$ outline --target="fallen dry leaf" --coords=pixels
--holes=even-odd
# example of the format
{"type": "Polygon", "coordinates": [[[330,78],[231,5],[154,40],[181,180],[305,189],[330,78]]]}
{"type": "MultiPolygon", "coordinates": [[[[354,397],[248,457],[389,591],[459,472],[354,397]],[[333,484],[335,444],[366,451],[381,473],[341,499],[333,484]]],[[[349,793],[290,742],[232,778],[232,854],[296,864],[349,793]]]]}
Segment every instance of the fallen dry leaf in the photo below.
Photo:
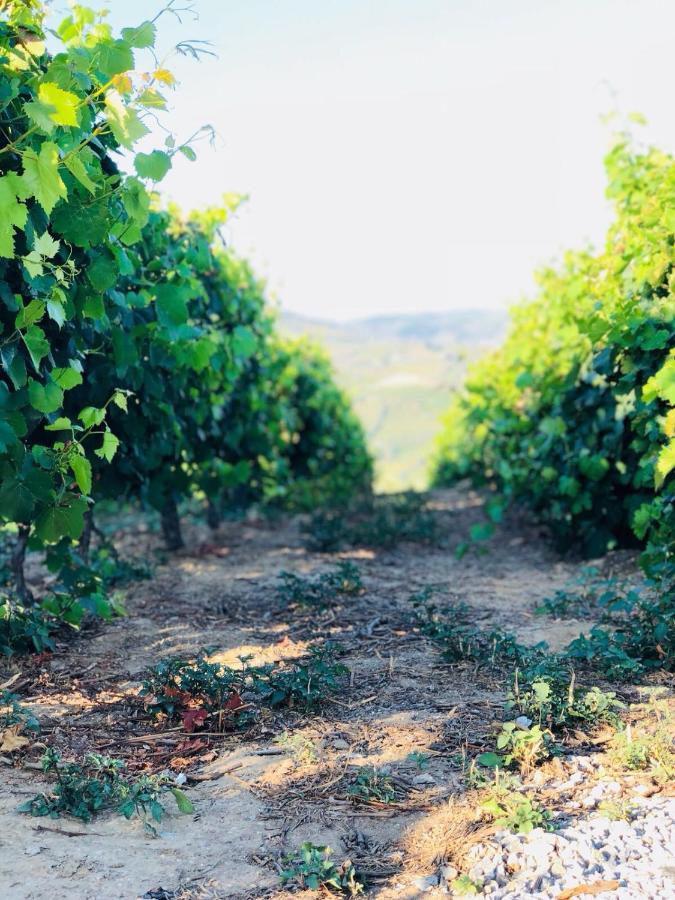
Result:
{"type": "Polygon", "coordinates": [[[617,890],[620,884],[618,880],[604,881],[600,880],[592,883],[581,884],[565,890],[558,894],[557,900],[569,900],[574,897],[581,895],[595,895],[605,892],[617,890]]]}
{"type": "Polygon", "coordinates": [[[2,732],[0,746],[0,751],[11,752],[29,744],[29,739],[19,734],[21,727],[20,723],[7,728],[2,732]]]}

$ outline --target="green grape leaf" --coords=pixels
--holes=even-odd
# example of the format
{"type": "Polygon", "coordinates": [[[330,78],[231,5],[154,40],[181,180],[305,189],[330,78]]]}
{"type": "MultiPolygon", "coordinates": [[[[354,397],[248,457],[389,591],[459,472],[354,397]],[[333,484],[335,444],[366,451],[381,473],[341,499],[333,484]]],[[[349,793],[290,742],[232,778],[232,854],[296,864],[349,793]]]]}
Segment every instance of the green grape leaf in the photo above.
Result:
{"type": "Polygon", "coordinates": [[[77,181],[92,195],[96,193],[96,185],[89,175],[83,160],[83,153],[81,150],[80,153],[66,156],[63,161],[64,165],[77,181]]]}
{"type": "Polygon", "coordinates": [[[35,507],[36,500],[47,501],[52,491],[52,481],[47,472],[37,469],[32,469],[27,476],[21,478],[17,475],[3,480],[0,486],[0,510],[3,517],[10,521],[24,522],[29,519],[35,507]]]}
{"type": "Polygon", "coordinates": [[[128,149],[132,149],[134,143],[142,137],[149,133],[149,129],[140,120],[136,111],[126,105],[119,93],[115,91],[109,91],[105,98],[106,119],[114,136],[121,145],[128,149]]]}
{"type": "Polygon", "coordinates": [[[660,488],[669,474],[675,469],[675,438],[660,450],[658,457],[655,470],[655,487],[660,488]]]}
{"type": "Polygon", "coordinates": [[[71,420],[69,418],[61,416],[57,418],[54,422],[46,426],[44,430],[53,432],[65,430],[71,430],[73,427],[71,420]]]}
{"type": "Polygon", "coordinates": [[[171,167],[171,157],[163,151],[155,150],[148,154],[140,153],[136,155],[134,164],[137,174],[142,178],[148,178],[156,182],[161,181],[165,176],[171,167]]]}
{"type": "Polygon", "coordinates": [[[125,40],[117,40],[107,43],[99,44],[94,54],[94,64],[102,73],[110,78],[116,75],[132,70],[134,66],[133,52],[129,43],[125,40]]]}
{"type": "Polygon", "coordinates": [[[97,408],[89,406],[79,412],[78,417],[85,428],[89,428],[101,424],[105,417],[105,409],[97,408]]]}
{"type": "Polygon", "coordinates": [[[48,215],[51,213],[57,202],[67,196],[67,189],[58,172],[59,160],[59,154],[57,145],[51,142],[43,142],[38,155],[33,149],[25,150],[22,155],[23,171],[23,182],[30,196],[34,196],[48,215]]]}
{"type": "Polygon", "coordinates": [[[234,330],[232,336],[232,346],[234,355],[240,359],[247,359],[254,353],[257,347],[257,341],[255,335],[250,328],[241,325],[237,325],[234,330]]]}
{"type": "Polygon", "coordinates": [[[113,403],[125,412],[129,411],[128,410],[127,395],[123,391],[117,390],[113,395],[112,399],[113,403]]]}
{"type": "Polygon", "coordinates": [[[190,161],[196,161],[197,157],[196,153],[192,147],[186,144],[179,146],[178,150],[183,155],[190,161]]]}
{"type": "Polygon", "coordinates": [[[93,287],[98,291],[102,293],[114,285],[118,276],[118,266],[114,257],[110,253],[103,252],[94,256],[87,269],[87,275],[93,287]]]}
{"type": "Polygon", "coordinates": [[[50,259],[54,257],[60,248],[60,242],[54,239],[46,230],[41,236],[35,238],[34,245],[34,250],[46,258],[50,259]]]}
{"type": "Polygon", "coordinates": [[[50,318],[60,327],[64,324],[66,317],[65,309],[62,303],[58,300],[52,298],[47,301],[47,312],[50,318]]]}
{"type": "Polygon", "coordinates": [[[69,390],[83,383],[82,374],[72,367],[57,367],[50,372],[51,376],[55,383],[64,390],[69,390]]]}
{"type": "Polygon", "coordinates": [[[170,328],[187,323],[188,313],[187,303],[183,292],[180,287],[170,284],[161,284],[156,286],[155,290],[157,313],[157,318],[161,325],[170,328]]]}
{"type": "Polygon", "coordinates": [[[108,205],[105,198],[84,202],[78,198],[70,198],[69,202],[59,204],[51,216],[52,229],[64,237],[66,241],[80,247],[87,248],[102,243],[106,238],[111,226],[108,205]]]}
{"type": "Polygon", "coordinates": [[[79,112],[78,108],[81,102],[78,96],[69,91],[64,90],[54,83],[46,82],[40,85],[38,89],[38,100],[27,103],[24,106],[26,113],[37,126],[48,133],[52,131],[55,125],[77,127],[79,123],[79,112]]]}
{"type": "Polygon", "coordinates": [[[31,325],[23,336],[23,339],[36,371],[39,367],[41,360],[49,354],[50,350],[50,346],[45,337],[44,331],[38,325],[31,325]]]}
{"type": "Polygon", "coordinates": [[[49,414],[59,409],[63,401],[63,390],[52,381],[48,381],[44,386],[32,379],[30,379],[28,385],[28,395],[31,406],[36,410],[44,414],[49,414]]]}
{"type": "Polygon", "coordinates": [[[98,457],[106,460],[107,462],[111,462],[119,446],[119,439],[111,431],[106,429],[103,433],[102,446],[94,451],[98,457]]]}
{"type": "Polygon", "coordinates": [[[15,319],[15,328],[20,330],[25,329],[41,320],[44,315],[46,306],[44,302],[38,299],[33,299],[26,306],[19,311],[15,319]]]}
{"type": "Polygon", "coordinates": [[[9,258],[14,257],[14,234],[15,228],[24,228],[27,220],[27,210],[25,205],[18,200],[15,179],[10,176],[1,176],[0,181],[0,257],[9,258]]]}
{"type": "Polygon", "coordinates": [[[151,21],[146,21],[136,28],[123,28],[121,33],[123,40],[133,48],[142,49],[153,47],[156,39],[156,27],[151,21]]]}
{"type": "Polygon", "coordinates": [[[48,507],[37,519],[35,525],[36,533],[41,540],[55,542],[65,536],[77,539],[80,535],[84,526],[84,514],[87,509],[87,501],[73,494],[67,494],[59,506],[48,507]]]}
{"type": "Polygon", "coordinates": [[[76,482],[82,494],[87,495],[90,493],[92,484],[92,469],[89,461],[84,455],[72,455],[69,460],[70,466],[74,474],[76,482]]]}

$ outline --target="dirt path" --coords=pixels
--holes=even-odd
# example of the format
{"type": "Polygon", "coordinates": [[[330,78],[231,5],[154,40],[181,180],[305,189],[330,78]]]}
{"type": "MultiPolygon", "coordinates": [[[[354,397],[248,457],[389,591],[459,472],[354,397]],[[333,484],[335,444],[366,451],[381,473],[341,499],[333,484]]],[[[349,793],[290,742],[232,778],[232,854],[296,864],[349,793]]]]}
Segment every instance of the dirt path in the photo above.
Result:
{"type": "MultiPolygon", "coordinates": [[[[132,771],[167,766],[186,773],[195,815],[165,818],[159,839],[146,834],[141,823],[106,814],[86,825],[75,819],[34,818],[16,813],[16,806],[41,787],[39,771],[0,763],[0,896],[20,900],[48,897],[52,900],[202,897],[231,898],[283,897],[274,865],[281,853],[306,841],[333,846],[338,861],[348,855],[368,877],[373,897],[419,897],[418,880],[434,853],[423,845],[438,838],[435,812],[460,789],[461,753],[478,747],[498,716],[503,698],[494,681],[469,665],[445,666],[437,649],[414,629],[409,596],[427,584],[438,586],[440,599],[460,600],[474,608],[477,621],[503,625],[529,644],[544,638],[557,649],[584,627],[577,620],[555,621],[532,613],[536,603],[570,581],[582,564],[558,560],[532,528],[512,519],[503,525],[483,555],[470,554],[458,561],[451,550],[482,517],[480,499],[473,494],[447,492],[433,497],[445,548],[408,544],[393,550],[322,554],[305,551],[297,521],[229,523],[214,538],[195,526],[188,534],[188,549],[159,568],[151,581],[134,583],[127,594],[129,617],[84,633],[51,658],[15,661],[0,668],[0,682],[19,674],[13,688],[41,719],[44,740],[75,756],[93,750],[124,758],[132,771]],[[166,733],[148,718],[137,695],[141,672],[161,659],[217,648],[215,658],[236,666],[239,655],[253,654],[256,662],[298,657],[312,641],[339,641],[352,674],[341,692],[314,712],[267,711],[250,732],[222,737],[166,733]],[[366,592],[321,611],[281,608],[276,596],[278,572],[319,573],[334,565],[338,557],[355,560],[361,570],[366,592]],[[400,791],[396,804],[355,805],[346,792],[357,766],[388,766],[400,791]],[[429,757],[422,769],[410,754],[417,752],[429,757]],[[285,732],[290,743],[273,742],[285,732]]],[[[129,531],[124,538],[137,551],[153,541],[145,533],[129,531]]],[[[41,749],[35,746],[24,761],[37,760],[41,749]]]]}

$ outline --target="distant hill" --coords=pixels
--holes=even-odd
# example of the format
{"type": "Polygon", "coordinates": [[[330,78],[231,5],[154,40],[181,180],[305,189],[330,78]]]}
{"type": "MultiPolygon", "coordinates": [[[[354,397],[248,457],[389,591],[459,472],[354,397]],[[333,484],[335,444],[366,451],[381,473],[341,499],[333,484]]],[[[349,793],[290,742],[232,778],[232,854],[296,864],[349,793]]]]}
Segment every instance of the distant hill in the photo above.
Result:
{"type": "Polygon", "coordinates": [[[468,362],[499,343],[506,331],[507,313],[491,310],[460,310],[452,312],[370,317],[341,323],[309,318],[286,312],[280,313],[279,322],[282,331],[293,336],[306,335],[321,343],[333,360],[338,380],[351,396],[367,432],[371,448],[377,460],[377,486],[383,491],[425,486],[429,454],[442,415],[448,404],[452,391],[461,384],[468,362]]]}
{"type": "Polygon", "coordinates": [[[289,333],[302,334],[328,334],[347,339],[385,340],[392,339],[428,341],[438,343],[452,340],[460,344],[494,344],[504,335],[507,319],[507,312],[498,310],[459,310],[445,313],[425,313],[379,316],[357,319],[342,323],[310,318],[287,312],[281,313],[280,320],[283,328],[289,333]]]}

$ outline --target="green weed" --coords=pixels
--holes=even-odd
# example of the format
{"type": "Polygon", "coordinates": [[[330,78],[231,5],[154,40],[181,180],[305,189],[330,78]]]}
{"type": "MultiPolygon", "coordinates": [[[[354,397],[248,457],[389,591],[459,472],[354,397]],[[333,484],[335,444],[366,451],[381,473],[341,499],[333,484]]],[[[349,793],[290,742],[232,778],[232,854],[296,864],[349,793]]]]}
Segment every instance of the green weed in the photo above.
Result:
{"type": "Polygon", "coordinates": [[[467,874],[463,874],[452,880],[451,885],[453,895],[460,896],[474,896],[478,894],[482,891],[483,886],[482,882],[473,880],[467,874]]]}
{"type": "Polygon", "coordinates": [[[639,729],[629,725],[614,735],[608,750],[609,759],[615,767],[635,771],[646,771],[657,783],[666,783],[675,779],[675,745],[673,734],[672,723],[667,721],[661,722],[655,730],[639,729]]]}
{"type": "Polygon", "coordinates": [[[675,670],[675,618],[673,611],[672,595],[669,591],[640,594],[633,592],[629,597],[630,603],[613,622],[612,627],[594,626],[588,635],[581,635],[568,646],[566,652],[570,657],[585,660],[613,678],[631,681],[657,669],[675,670]]]}
{"type": "Polygon", "coordinates": [[[397,795],[390,775],[372,767],[363,767],[357,772],[355,780],[348,790],[349,796],[357,800],[368,802],[392,803],[397,801],[397,795]]]}
{"type": "Polygon", "coordinates": [[[509,767],[515,765],[523,776],[528,775],[535,767],[539,763],[550,757],[553,751],[553,737],[551,733],[537,725],[526,727],[514,721],[503,723],[502,728],[496,739],[496,747],[498,752],[488,752],[478,755],[477,762],[481,765],[492,767],[509,767]]]}
{"type": "Polygon", "coordinates": [[[250,657],[241,657],[242,668],[234,669],[219,663],[210,662],[203,656],[191,661],[176,659],[163,662],[152,669],[142,684],[140,695],[146,698],[146,705],[151,713],[174,719],[182,717],[186,730],[190,731],[209,720],[209,727],[220,731],[233,719],[241,724],[243,714],[256,707],[300,706],[307,708],[317,705],[338,688],[340,678],[350,670],[334,660],[336,649],[331,645],[309,647],[307,656],[290,663],[278,663],[249,666],[250,657]],[[242,698],[245,693],[247,697],[246,704],[242,698]]]}
{"type": "Polygon", "coordinates": [[[280,876],[282,884],[295,883],[301,887],[316,891],[322,888],[353,896],[363,893],[363,884],[351,862],[347,860],[337,867],[331,858],[332,852],[330,847],[315,845],[310,842],[304,842],[296,853],[287,854],[284,858],[284,867],[280,876]]]}
{"type": "Polygon", "coordinates": [[[487,790],[485,798],[481,803],[481,810],[499,827],[506,828],[516,833],[526,834],[538,827],[548,830],[552,829],[550,813],[534,800],[527,797],[518,791],[509,788],[497,781],[487,790]]]}
{"type": "Polygon", "coordinates": [[[419,543],[435,543],[438,539],[438,528],[435,516],[427,507],[425,496],[412,491],[399,494],[376,495],[369,498],[366,502],[346,510],[332,511],[320,511],[314,514],[305,528],[309,549],[321,552],[333,552],[347,547],[364,546],[389,549],[404,541],[419,543]]]}
{"type": "Polygon", "coordinates": [[[171,776],[164,774],[132,777],[125,774],[123,761],[95,754],[88,755],[82,763],[62,763],[59,753],[49,749],[42,758],[43,771],[57,779],[51,793],[39,794],[19,807],[19,811],[38,817],[47,816],[57,818],[64,813],[88,822],[98,813],[112,808],[129,820],[137,814],[151,833],[156,834],[154,823],[161,823],[166,811],[160,799],[167,794],[172,795],[180,812],[186,814],[194,812],[191,801],[175,784],[171,776]]]}
{"type": "Polygon", "coordinates": [[[506,706],[507,710],[514,711],[554,730],[560,727],[590,725],[605,723],[616,725],[619,721],[617,711],[625,706],[616,697],[615,692],[606,692],[595,686],[587,690],[577,686],[574,672],[566,667],[564,660],[552,657],[543,664],[515,671],[506,706]]]}
{"type": "Polygon", "coordinates": [[[350,561],[341,561],[336,569],[320,575],[315,579],[300,576],[289,572],[282,572],[279,577],[281,582],[277,592],[280,601],[285,605],[296,605],[308,607],[324,607],[341,597],[359,595],[363,590],[363,585],[358,567],[350,561]]]}

